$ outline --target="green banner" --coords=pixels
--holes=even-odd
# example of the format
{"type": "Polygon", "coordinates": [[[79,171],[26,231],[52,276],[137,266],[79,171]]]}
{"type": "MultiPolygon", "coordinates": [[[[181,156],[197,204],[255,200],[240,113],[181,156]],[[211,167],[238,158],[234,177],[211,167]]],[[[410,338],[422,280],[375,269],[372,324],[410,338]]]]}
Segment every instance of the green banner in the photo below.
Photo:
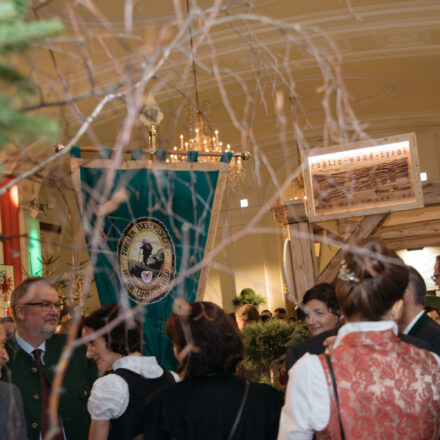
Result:
{"type": "MultiPolygon", "coordinates": [[[[145,353],[156,356],[160,364],[167,368],[175,368],[172,346],[165,333],[164,328],[175,298],[180,297],[189,302],[202,298],[206,283],[208,268],[201,265],[206,252],[212,249],[226,177],[228,165],[219,163],[180,163],[172,164],[139,160],[127,161],[114,172],[109,196],[103,201],[110,170],[114,166],[111,159],[87,160],[71,157],[74,184],[79,198],[84,232],[89,251],[95,236],[96,262],[94,270],[97,289],[102,305],[128,300],[132,306],[142,303],[146,304],[142,317],[144,321],[145,353]],[[102,209],[110,211],[102,217],[102,226],[96,235],[97,214],[102,209]]],[[[78,148],[72,153],[78,155],[78,148]]]]}

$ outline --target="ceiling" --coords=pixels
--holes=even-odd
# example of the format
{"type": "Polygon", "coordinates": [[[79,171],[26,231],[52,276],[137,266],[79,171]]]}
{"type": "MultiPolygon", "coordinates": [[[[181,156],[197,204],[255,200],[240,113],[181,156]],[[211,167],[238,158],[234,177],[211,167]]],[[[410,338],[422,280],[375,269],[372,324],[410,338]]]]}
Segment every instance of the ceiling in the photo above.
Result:
{"type": "MultiPolygon", "coordinates": [[[[125,0],[54,0],[35,3],[39,7],[29,18],[61,18],[66,32],[51,43],[35,49],[22,65],[40,87],[40,101],[28,107],[61,121],[62,142],[82,145],[127,146],[144,145],[146,133],[137,116],[148,93],[152,93],[164,114],[164,119],[159,128],[159,143],[167,148],[179,142],[179,136],[188,126],[186,104],[195,104],[194,78],[189,38],[191,25],[197,73],[199,103],[205,109],[211,126],[220,130],[222,139],[238,151],[250,150],[254,156],[248,167],[248,181],[241,191],[261,185],[261,203],[299,163],[298,148],[338,144],[370,135],[374,137],[438,128],[440,120],[440,2],[436,0],[317,0],[305,2],[301,0],[207,1],[191,2],[191,20],[187,19],[186,3],[182,0],[155,2],[125,0]],[[81,137],[77,131],[87,126],[88,130],[81,137]]],[[[53,149],[39,147],[32,153],[38,160],[53,153],[53,149]]]]}
{"type": "MultiPolygon", "coordinates": [[[[222,140],[238,151],[251,151],[252,159],[246,164],[246,179],[229,198],[226,193],[219,226],[228,223],[230,230],[216,234],[220,238],[238,230],[242,230],[242,244],[218,257],[221,264],[259,280],[261,291],[273,292],[272,306],[282,305],[280,262],[280,244],[274,243],[274,223],[268,210],[280,198],[289,198],[294,188],[288,180],[298,175],[299,150],[373,137],[416,132],[421,162],[440,180],[440,21],[440,2],[436,0],[258,0],[192,1],[189,20],[185,0],[31,0],[35,8],[27,17],[32,20],[58,17],[65,25],[65,33],[47,43],[35,45],[19,63],[39,87],[39,98],[24,105],[27,110],[58,119],[61,127],[61,141],[64,145],[133,147],[145,145],[146,133],[137,117],[149,92],[154,96],[164,115],[159,131],[159,144],[166,149],[179,143],[179,135],[188,128],[186,105],[196,102],[189,27],[191,23],[199,100],[212,127],[220,130],[222,140]],[[264,220],[246,236],[249,220],[265,212],[264,220]],[[240,210],[237,197],[249,198],[249,209],[240,210]]],[[[34,165],[41,166],[54,158],[54,145],[30,145],[18,158],[2,151],[0,161],[14,159],[11,169],[18,174],[34,165]]],[[[231,295],[250,284],[249,279],[230,281],[219,275],[222,294],[231,295]]],[[[56,215],[70,224],[72,219],[55,202],[52,223],[57,224],[56,215]]],[[[401,226],[391,225],[386,232],[398,238],[401,226]]],[[[71,225],[72,234],[77,232],[77,225],[71,225]]],[[[46,173],[53,168],[53,162],[46,167],[46,173]]]]}

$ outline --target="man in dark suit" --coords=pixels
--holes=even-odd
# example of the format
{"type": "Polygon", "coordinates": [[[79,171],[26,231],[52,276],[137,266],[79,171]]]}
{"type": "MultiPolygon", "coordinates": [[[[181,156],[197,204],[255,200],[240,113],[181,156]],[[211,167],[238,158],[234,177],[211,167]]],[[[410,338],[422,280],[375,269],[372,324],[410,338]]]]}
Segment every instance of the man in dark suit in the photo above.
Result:
{"type": "Polygon", "coordinates": [[[426,295],[426,286],[424,281],[420,274],[413,268],[408,265],[409,275],[409,283],[404,295],[404,304],[402,316],[399,322],[399,329],[402,333],[428,342],[436,354],[440,355],[440,325],[430,318],[424,310],[425,299],[426,295]]]}
{"type": "MultiPolygon", "coordinates": [[[[28,278],[15,289],[11,296],[11,310],[18,329],[7,342],[6,347],[10,359],[6,366],[9,371],[4,376],[19,388],[23,399],[25,416],[29,440],[37,440],[47,432],[48,422],[46,409],[54,375],[54,368],[59,360],[66,341],[66,335],[54,334],[59,321],[61,305],[58,294],[50,282],[42,278],[28,278]]],[[[63,438],[68,440],[87,439],[90,421],[86,406],[91,387],[96,376],[96,366],[85,357],[85,349],[82,347],[72,353],[63,381],[58,411],[62,425],[61,431],[56,439],[63,438]]]]}

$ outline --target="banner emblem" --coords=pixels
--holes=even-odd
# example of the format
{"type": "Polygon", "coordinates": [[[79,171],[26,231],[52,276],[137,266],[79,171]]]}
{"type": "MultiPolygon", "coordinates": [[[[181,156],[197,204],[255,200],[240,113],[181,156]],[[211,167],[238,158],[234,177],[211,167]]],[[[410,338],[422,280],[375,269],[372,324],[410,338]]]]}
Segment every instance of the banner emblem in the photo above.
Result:
{"type": "Polygon", "coordinates": [[[170,289],[170,284],[175,275],[175,251],[174,244],[166,227],[161,221],[151,217],[143,217],[134,220],[126,227],[118,242],[118,259],[119,275],[122,283],[133,300],[139,303],[151,303],[159,301],[166,296],[170,289]]]}

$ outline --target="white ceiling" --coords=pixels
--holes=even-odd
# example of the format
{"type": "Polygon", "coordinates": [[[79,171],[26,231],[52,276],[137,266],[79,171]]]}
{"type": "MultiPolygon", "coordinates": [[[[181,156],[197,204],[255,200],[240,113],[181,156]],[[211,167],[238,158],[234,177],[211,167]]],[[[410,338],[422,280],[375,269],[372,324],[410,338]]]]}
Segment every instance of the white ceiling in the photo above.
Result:
{"type": "MultiPolygon", "coordinates": [[[[192,22],[200,103],[209,102],[209,120],[213,128],[219,128],[223,139],[237,150],[250,150],[255,154],[250,174],[255,177],[254,168],[265,169],[268,164],[276,170],[282,165],[281,174],[289,173],[298,163],[297,141],[304,148],[323,143],[334,144],[361,136],[362,129],[375,136],[438,128],[440,120],[440,60],[440,4],[438,0],[387,1],[377,0],[258,0],[248,3],[239,0],[219,2],[205,0],[191,6],[195,18],[192,22]],[[332,127],[332,138],[326,127],[332,127]]],[[[37,111],[59,119],[63,129],[62,143],[68,143],[110,90],[123,95],[105,105],[90,125],[91,130],[76,142],[81,145],[114,145],[118,140],[131,146],[144,144],[145,132],[138,123],[121,137],[121,125],[136,105],[140,106],[148,91],[153,93],[165,117],[160,127],[160,143],[167,147],[177,143],[187,124],[184,105],[195,100],[185,1],[83,0],[79,1],[53,0],[38,9],[40,18],[59,16],[65,24],[65,34],[52,43],[52,57],[45,46],[35,51],[27,68],[42,90],[42,99],[47,105],[37,111]],[[126,91],[143,78],[140,97],[126,91]],[[67,99],[75,99],[75,105],[59,106],[52,104],[67,99]]]]}

